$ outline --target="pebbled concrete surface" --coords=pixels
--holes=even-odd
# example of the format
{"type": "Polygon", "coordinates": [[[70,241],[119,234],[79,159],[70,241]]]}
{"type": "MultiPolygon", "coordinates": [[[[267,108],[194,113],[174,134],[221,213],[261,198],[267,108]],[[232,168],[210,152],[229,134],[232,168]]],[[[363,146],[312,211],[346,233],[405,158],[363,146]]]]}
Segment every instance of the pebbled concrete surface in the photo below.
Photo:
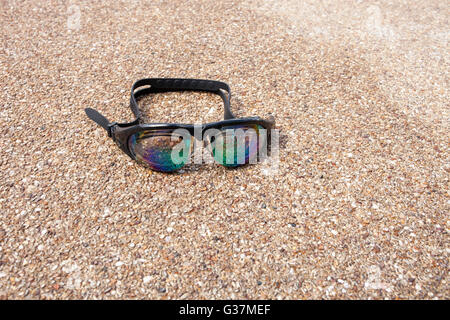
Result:
{"type": "MultiPolygon", "coordinates": [[[[178,298],[355,299],[449,299],[449,110],[448,1],[278,1],[266,0],[230,1],[27,1],[0,1],[0,54],[0,299],[171,299],[178,298]],[[141,77],[193,77],[228,81],[233,91],[232,106],[237,115],[274,115],[281,133],[279,170],[274,173],[261,164],[230,171],[214,164],[190,166],[178,174],[156,174],[131,162],[107,137],[104,131],[86,118],[82,109],[93,106],[113,121],[132,121],[128,104],[130,84],[141,77]]],[[[221,99],[212,95],[193,93],[148,96],[140,105],[149,121],[197,123],[222,119],[221,99]]]]}

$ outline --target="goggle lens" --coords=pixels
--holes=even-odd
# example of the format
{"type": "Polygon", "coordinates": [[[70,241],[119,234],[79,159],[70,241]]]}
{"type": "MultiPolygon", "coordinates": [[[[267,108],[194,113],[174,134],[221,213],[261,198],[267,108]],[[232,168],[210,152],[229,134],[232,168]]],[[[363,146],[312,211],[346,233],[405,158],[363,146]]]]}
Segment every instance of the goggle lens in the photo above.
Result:
{"type": "Polygon", "coordinates": [[[173,130],[147,130],[133,134],[129,139],[129,148],[131,152],[135,154],[137,161],[142,163],[157,171],[168,172],[177,170],[183,167],[187,162],[189,158],[191,149],[191,137],[174,133],[173,130]]]}
{"type": "Polygon", "coordinates": [[[256,163],[259,152],[266,142],[266,130],[260,125],[234,125],[230,126],[221,127],[221,130],[210,138],[212,153],[214,160],[218,163],[227,167],[235,167],[251,163],[256,163]]]}

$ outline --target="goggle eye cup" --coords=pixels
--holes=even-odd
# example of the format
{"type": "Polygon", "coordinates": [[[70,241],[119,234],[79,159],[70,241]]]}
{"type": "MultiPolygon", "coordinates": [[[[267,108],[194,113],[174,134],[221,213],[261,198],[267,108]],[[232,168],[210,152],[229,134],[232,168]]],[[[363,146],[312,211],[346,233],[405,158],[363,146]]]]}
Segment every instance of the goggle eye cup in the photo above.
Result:
{"type": "Polygon", "coordinates": [[[187,164],[191,153],[192,140],[190,135],[176,133],[174,130],[145,130],[135,133],[129,137],[129,151],[135,156],[136,160],[142,164],[151,168],[152,170],[164,172],[172,172],[180,169],[187,164]]]}
{"type": "Polygon", "coordinates": [[[211,147],[211,152],[214,159],[217,163],[229,168],[233,168],[252,163],[256,163],[262,148],[265,145],[266,141],[265,129],[260,125],[254,124],[241,124],[237,125],[226,126],[222,127],[213,134],[210,135],[209,140],[211,147]]]}

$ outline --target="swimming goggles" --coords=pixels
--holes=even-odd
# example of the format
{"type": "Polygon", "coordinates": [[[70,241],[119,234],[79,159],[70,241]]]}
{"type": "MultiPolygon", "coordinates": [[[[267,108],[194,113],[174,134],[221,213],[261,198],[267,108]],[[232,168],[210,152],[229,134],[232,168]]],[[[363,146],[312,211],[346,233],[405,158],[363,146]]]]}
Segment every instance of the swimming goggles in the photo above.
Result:
{"type": "Polygon", "coordinates": [[[194,146],[194,142],[199,140],[209,147],[209,151],[215,162],[228,168],[232,168],[252,163],[256,163],[261,159],[266,158],[270,151],[271,130],[275,123],[273,118],[267,120],[257,117],[236,118],[231,111],[230,106],[231,93],[228,84],[218,81],[194,79],[160,78],[140,79],[134,83],[131,90],[130,107],[136,119],[128,123],[121,123],[111,122],[97,111],[90,108],[85,109],[87,116],[107,131],[109,137],[111,137],[118,147],[134,160],[156,171],[171,172],[181,168],[190,162],[194,146]],[[194,91],[209,92],[220,95],[224,103],[224,120],[200,125],[173,123],[143,123],[141,111],[139,110],[138,101],[144,95],[175,91],[194,91]]]}

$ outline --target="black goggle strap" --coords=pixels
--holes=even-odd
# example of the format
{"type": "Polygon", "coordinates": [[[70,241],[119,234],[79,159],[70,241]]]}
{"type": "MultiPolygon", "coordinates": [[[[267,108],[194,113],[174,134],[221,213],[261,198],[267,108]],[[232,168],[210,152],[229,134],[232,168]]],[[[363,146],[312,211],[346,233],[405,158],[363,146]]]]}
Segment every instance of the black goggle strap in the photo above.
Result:
{"type": "Polygon", "coordinates": [[[88,117],[107,131],[109,137],[112,137],[112,130],[115,125],[122,127],[132,126],[138,124],[141,120],[141,114],[137,102],[137,98],[146,94],[153,93],[157,93],[175,91],[205,91],[214,93],[220,95],[224,103],[224,120],[235,118],[230,108],[230,104],[231,94],[229,86],[223,82],[209,80],[193,79],[163,78],[149,78],[139,80],[134,83],[131,91],[130,106],[132,111],[136,118],[133,122],[127,123],[121,123],[111,122],[105,117],[97,111],[91,108],[86,108],[85,112],[88,117]],[[141,87],[146,87],[144,88],[138,89],[141,87]]]}
{"type": "Polygon", "coordinates": [[[226,83],[218,81],[195,79],[163,78],[149,78],[139,80],[134,83],[131,90],[130,107],[139,122],[141,118],[141,113],[137,101],[140,96],[151,93],[155,93],[179,91],[202,91],[211,92],[220,95],[224,103],[224,120],[236,118],[231,111],[230,103],[231,95],[230,87],[226,83]]]}
{"type": "Polygon", "coordinates": [[[112,128],[116,123],[112,122],[114,123],[109,122],[109,120],[97,111],[91,108],[87,108],[86,107],[85,112],[88,117],[99,125],[107,131],[109,137],[112,137],[112,128]]]}
{"type": "Polygon", "coordinates": [[[103,128],[108,132],[108,136],[112,138],[113,136],[113,130],[114,126],[118,125],[120,127],[127,127],[138,124],[138,120],[129,123],[125,123],[109,122],[109,120],[97,111],[91,108],[87,108],[86,107],[85,112],[88,117],[99,125],[103,128]]]}

